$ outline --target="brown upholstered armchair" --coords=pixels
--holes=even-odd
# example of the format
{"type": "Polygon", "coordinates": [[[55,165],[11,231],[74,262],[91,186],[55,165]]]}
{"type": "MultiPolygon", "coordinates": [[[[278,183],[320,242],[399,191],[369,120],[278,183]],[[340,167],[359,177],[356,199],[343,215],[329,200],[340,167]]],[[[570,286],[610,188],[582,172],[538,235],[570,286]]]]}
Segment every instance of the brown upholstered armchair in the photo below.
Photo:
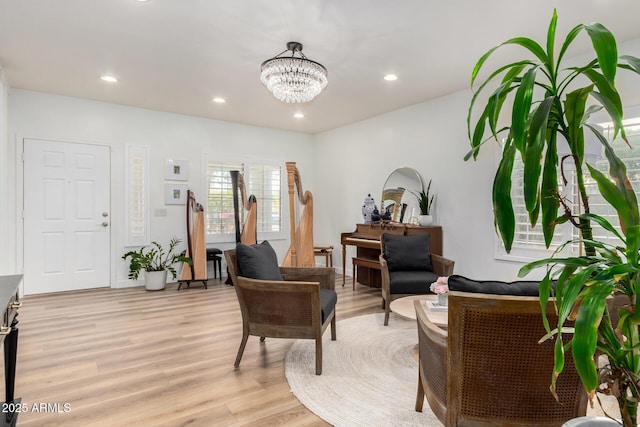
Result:
{"type": "Polygon", "coordinates": [[[244,277],[240,273],[236,250],[226,250],[225,256],[230,276],[236,291],[243,319],[243,335],[234,366],[239,366],[249,335],[260,336],[262,342],[265,337],[282,338],[314,339],[316,344],[316,375],[322,374],[322,336],[326,328],[331,324],[331,339],[336,340],[335,306],[337,299],[335,288],[335,274],[333,268],[313,268],[277,267],[277,258],[275,268],[279,270],[280,280],[263,280],[244,277]]]}
{"type": "MultiPolygon", "coordinates": [[[[569,419],[586,415],[587,397],[570,356],[566,358],[564,370],[557,382],[558,403],[549,390],[553,365],[553,340],[537,343],[546,332],[543,327],[538,297],[485,294],[450,291],[448,299],[448,331],[442,330],[429,321],[423,303],[415,302],[418,326],[420,368],[416,410],[421,412],[424,396],[436,415],[447,426],[471,425],[476,426],[560,426],[569,419]]],[[[549,302],[547,315],[553,323],[553,306],[549,302]]]]}
{"type": "Polygon", "coordinates": [[[455,262],[430,252],[430,239],[428,233],[406,236],[383,233],[381,240],[381,254],[379,258],[381,269],[382,306],[385,310],[384,325],[387,327],[390,313],[390,304],[393,298],[409,295],[422,294],[431,294],[430,284],[436,281],[441,276],[450,276],[453,272],[455,262]]]}

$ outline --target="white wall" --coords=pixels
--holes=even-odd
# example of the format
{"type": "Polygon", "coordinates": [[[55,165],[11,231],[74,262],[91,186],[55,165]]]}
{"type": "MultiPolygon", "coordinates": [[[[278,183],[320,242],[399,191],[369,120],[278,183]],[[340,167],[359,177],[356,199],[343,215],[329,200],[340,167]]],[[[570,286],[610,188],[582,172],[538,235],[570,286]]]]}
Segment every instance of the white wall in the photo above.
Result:
{"type": "MultiPolygon", "coordinates": [[[[0,209],[0,232],[9,239],[2,239],[4,271],[19,273],[21,256],[13,253],[21,234],[21,225],[16,219],[15,199],[21,189],[1,185],[3,177],[8,177],[10,184],[16,180],[16,147],[20,138],[31,137],[105,144],[112,147],[112,211],[114,223],[112,233],[113,284],[119,284],[126,276],[126,264],[120,260],[124,244],[123,226],[123,151],[127,144],[149,145],[151,149],[151,179],[158,183],[152,192],[151,209],[167,208],[167,218],[152,217],[151,238],[163,241],[184,230],[183,207],[164,206],[162,198],[164,160],[169,158],[189,160],[192,172],[197,172],[204,151],[229,155],[250,153],[256,157],[297,161],[305,188],[314,191],[315,242],[323,244],[333,244],[336,248],[335,264],[341,267],[340,232],[352,231],[362,219],[360,211],[366,194],[371,193],[379,204],[381,189],[388,175],[396,168],[406,166],[417,168],[424,180],[433,179],[432,188],[438,196],[435,206],[436,223],[444,227],[444,255],[456,261],[455,272],[475,278],[514,279],[521,264],[494,259],[494,228],[490,193],[495,169],[495,145],[485,147],[477,162],[463,162],[463,156],[467,151],[466,114],[471,95],[467,90],[389,113],[314,136],[235,124],[21,90],[10,90],[8,101],[9,140],[3,145],[3,104],[0,102],[0,165],[4,166],[0,179],[0,196],[11,203],[0,209]]],[[[621,71],[618,84],[626,106],[640,105],[640,88],[637,77],[621,71]]],[[[640,56],[640,39],[619,45],[619,52],[640,56]]],[[[191,173],[189,184],[198,195],[203,189],[197,173],[191,173]]],[[[274,242],[279,255],[283,256],[288,242],[274,242]]],[[[0,93],[6,88],[0,83],[0,93]]]]}
{"type": "MultiPolygon", "coordinates": [[[[11,184],[8,173],[9,165],[13,160],[7,158],[7,136],[8,132],[7,127],[7,85],[4,73],[0,66],[0,200],[6,201],[0,204],[0,236],[8,236],[13,228],[8,225],[9,212],[11,212],[13,205],[11,197],[13,193],[9,187],[11,184]]],[[[0,275],[5,274],[11,274],[16,272],[15,268],[9,262],[9,256],[14,250],[10,240],[3,237],[0,241],[0,254],[4,254],[0,258],[0,275]]]]}
{"type": "Polygon", "coordinates": [[[475,278],[515,279],[518,267],[512,263],[495,261],[493,249],[493,218],[490,194],[494,171],[494,156],[491,150],[482,153],[477,162],[464,162],[463,158],[468,149],[466,126],[466,110],[471,97],[470,92],[465,91],[386,114],[316,136],[315,155],[315,166],[317,176],[315,230],[316,239],[340,247],[340,232],[353,231],[356,223],[362,223],[361,207],[366,193],[371,193],[379,205],[382,187],[388,175],[396,168],[406,166],[415,168],[426,182],[432,178],[432,191],[436,193],[435,212],[435,223],[443,227],[443,250],[445,256],[456,261],[455,272],[475,278]],[[334,174],[321,172],[331,170],[341,171],[334,174]],[[321,200],[332,200],[322,204],[321,200]]]}
{"type": "MultiPolygon", "coordinates": [[[[166,243],[174,235],[185,240],[186,234],[184,206],[165,206],[164,201],[164,167],[166,159],[188,160],[190,168],[188,187],[195,192],[197,200],[204,200],[203,155],[207,153],[227,157],[233,157],[295,161],[304,179],[305,186],[313,191],[312,137],[308,135],[160,112],[68,97],[21,90],[11,90],[9,94],[9,139],[8,148],[10,160],[8,173],[13,177],[22,170],[20,164],[16,165],[16,147],[21,147],[22,138],[36,138],[107,145],[111,147],[112,194],[111,199],[112,227],[112,286],[125,286],[128,266],[120,257],[124,252],[124,149],[129,143],[150,146],[151,212],[151,239],[166,243]],[[167,209],[167,217],[154,217],[154,209],[167,209]]],[[[16,209],[12,210],[9,224],[15,224],[17,236],[11,244],[20,248],[22,225],[16,218],[16,209]]],[[[273,242],[281,260],[289,243],[282,241],[273,242]]],[[[9,261],[19,272],[22,264],[21,255],[9,257],[9,261]]],[[[18,185],[9,189],[19,200],[22,188],[18,185]]],[[[214,245],[222,249],[232,247],[230,243],[214,245]]]]}
{"type": "MultiPolygon", "coordinates": [[[[436,195],[435,210],[435,223],[443,227],[443,251],[445,256],[456,261],[455,273],[478,279],[516,280],[521,263],[496,260],[494,256],[494,232],[491,189],[496,166],[497,144],[487,143],[476,161],[464,162],[463,157],[469,148],[466,126],[466,116],[472,92],[466,90],[431,101],[419,104],[316,135],[314,166],[317,178],[315,226],[316,241],[340,247],[340,233],[355,230],[355,224],[362,222],[361,208],[366,194],[371,193],[378,205],[383,185],[388,175],[396,168],[406,166],[416,168],[425,182],[433,179],[432,188],[436,195]]],[[[620,71],[617,83],[625,106],[640,105],[640,77],[630,72],[620,71]]],[[[640,39],[619,45],[619,53],[640,56],[640,39]]],[[[571,58],[577,63],[585,63],[584,57],[571,58]]],[[[533,278],[541,276],[540,271],[532,273],[533,278]]],[[[348,257],[356,252],[350,246],[348,257]]],[[[351,274],[349,264],[346,271],[351,274]]]]}

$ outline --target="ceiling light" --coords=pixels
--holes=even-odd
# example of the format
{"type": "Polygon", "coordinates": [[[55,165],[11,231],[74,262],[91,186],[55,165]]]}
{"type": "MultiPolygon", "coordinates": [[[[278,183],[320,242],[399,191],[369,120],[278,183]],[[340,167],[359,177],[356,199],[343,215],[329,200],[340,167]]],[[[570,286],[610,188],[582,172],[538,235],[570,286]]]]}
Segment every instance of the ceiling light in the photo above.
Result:
{"type": "Polygon", "coordinates": [[[118,81],[117,78],[114,77],[109,75],[103,75],[105,76],[101,76],[100,79],[106,82],[114,83],[118,81]]]}
{"type": "Polygon", "coordinates": [[[303,44],[296,42],[288,42],[287,49],[274,57],[263,62],[261,66],[261,80],[278,100],[290,103],[310,101],[322,91],[328,82],[326,68],[320,63],[307,59],[302,52],[303,44]],[[291,56],[284,57],[280,56],[291,50],[291,56]]]}
{"type": "Polygon", "coordinates": [[[303,118],[305,117],[303,113],[295,113],[294,116],[296,118],[303,118]]]}
{"type": "Polygon", "coordinates": [[[226,99],[225,99],[221,97],[215,97],[214,99],[213,97],[213,102],[223,104],[221,103],[226,103],[226,99]]]}
{"type": "Polygon", "coordinates": [[[388,74],[384,76],[384,79],[387,81],[394,81],[398,79],[398,76],[394,74],[388,74]]]}

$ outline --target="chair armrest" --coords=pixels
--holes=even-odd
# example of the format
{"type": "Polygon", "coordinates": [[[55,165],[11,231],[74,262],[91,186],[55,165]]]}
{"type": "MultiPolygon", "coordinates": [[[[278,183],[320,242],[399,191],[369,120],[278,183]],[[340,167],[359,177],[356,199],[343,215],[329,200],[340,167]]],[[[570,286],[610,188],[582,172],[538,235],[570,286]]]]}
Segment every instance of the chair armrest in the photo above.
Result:
{"type": "Polygon", "coordinates": [[[384,295],[388,297],[390,294],[390,278],[389,273],[388,264],[383,254],[379,254],[379,260],[381,268],[381,288],[384,295]]]}
{"type": "Polygon", "coordinates": [[[280,271],[284,281],[319,282],[320,288],[324,289],[335,290],[335,272],[333,268],[329,267],[280,267],[280,271]]]}
{"type": "Polygon", "coordinates": [[[444,257],[436,254],[430,254],[433,272],[441,276],[449,276],[453,274],[454,266],[455,262],[444,257]]]}

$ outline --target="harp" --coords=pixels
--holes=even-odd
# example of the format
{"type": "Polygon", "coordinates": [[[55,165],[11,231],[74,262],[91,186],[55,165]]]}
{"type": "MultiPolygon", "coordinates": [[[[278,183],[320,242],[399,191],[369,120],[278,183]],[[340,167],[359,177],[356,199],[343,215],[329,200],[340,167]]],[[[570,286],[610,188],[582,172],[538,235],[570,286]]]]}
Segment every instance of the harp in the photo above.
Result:
{"type": "Polygon", "coordinates": [[[232,183],[232,188],[234,211],[234,216],[236,235],[236,243],[241,243],[250,245],[257,243],[257,202],[254,195],[246,196],[246,189],[243,174],[235,170],[230,172],[232,183]],[[237,200],[240,195],[240,202],[237,200]]]}
{"type": "Polygon", "coordinates": [[[313,197],[310,191],[303,191],[301,177],[295,162],[286,162],[289,202],[290,226],[290,234],[291,244],[283,262],[283,266],[290,267],[315,267],[315,263],[313,237],[313,197]]]}
{"type": "Polygon", "coordinates": [[[206,244],[205,238],[204,215],[204,210],[202,205],[196,201],[194,194],[190,189],[187,192],[186,215],[187,233],[187,251],[186,256],[191,258],[193,264],[184,263],[181,273],[178,291],[184,281],[188,285],[192,281],[203,281],[206,289],[207,273],[206,244]]]}

